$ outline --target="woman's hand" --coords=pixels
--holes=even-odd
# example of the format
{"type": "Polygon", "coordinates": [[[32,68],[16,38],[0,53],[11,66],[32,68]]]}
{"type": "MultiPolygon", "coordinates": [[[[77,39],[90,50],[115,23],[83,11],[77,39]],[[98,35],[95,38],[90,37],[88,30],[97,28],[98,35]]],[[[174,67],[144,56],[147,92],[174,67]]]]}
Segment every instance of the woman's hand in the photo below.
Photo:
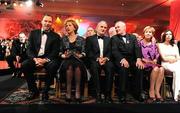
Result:
{"type": "Polygon", "coordinates": [[[83,57],[83,55],[78,53],[74,53],[76,57],[81,58],[83,57]]]}
{"type": "Polygon", "coordinates": [[[61,55],[61,57],[65,59],[70,57],[70,52],[69,51],[65,51],[64,54],[61,55]]]}
{"type": "Polygon", "coordinates": [[[167,62],[172,63],[178,62],[177,61],[177,59],[171,59],[167,62]]]}

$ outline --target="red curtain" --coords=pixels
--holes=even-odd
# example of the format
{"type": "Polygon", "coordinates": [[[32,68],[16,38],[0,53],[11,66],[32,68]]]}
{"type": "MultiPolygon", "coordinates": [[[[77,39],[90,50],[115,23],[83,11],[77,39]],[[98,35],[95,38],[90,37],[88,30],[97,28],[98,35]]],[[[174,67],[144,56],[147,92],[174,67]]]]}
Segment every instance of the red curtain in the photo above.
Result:
{"type": "Polygon", "coordinates": [[[170,28],[174,33],[175,36],[177,40],[180,40],[180,10],[179,12],[180,8],[180,0],[173,0],[171,3],[171,4],[170,8],[171,6],[170,11],[170,28]]]}

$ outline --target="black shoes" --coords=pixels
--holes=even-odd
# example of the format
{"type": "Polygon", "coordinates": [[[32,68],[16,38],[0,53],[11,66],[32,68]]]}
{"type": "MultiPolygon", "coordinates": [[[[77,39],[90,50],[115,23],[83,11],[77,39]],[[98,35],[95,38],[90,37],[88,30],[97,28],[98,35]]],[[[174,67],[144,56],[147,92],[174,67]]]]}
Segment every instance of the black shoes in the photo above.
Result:
{"type": "Polygon", "coordinates": [[[81,98],[75,98],[75,103],[77,104],[81,104],[82,100],[81,98]]]}
{"type": "Polygon", "coordinates": [[[96,103],[98,104],[102,103],[102,100],[101,95],[98,95],[96,98],[96,103]]]}
{"type": "Polygon", "coordinates": [[[119,99],[119,103],[123,103],[123,104],[127,102],[126,99],[126,97],[125,96],[121,96],[119,99]]]}
{"type": "Polygon", "coordinates": [[[42,101],[46,101],[50,98],[49,97],[47,93],[43,93],[42,96],[42,101]]]}
{"type": "Polygon", "coordinates": [[[71,98],[67,98],[66,96],[65,100],[69,105],[72,101],[72,99],[71,98]]]}
{"type": "Polygon", "coordinates": [[[138,98],[138,101],[142,102],[146,99],[146,95],[143,93],[141,93],[138,98]]]}
{"type": "Polygon", "coordinates": [[[113,101],[111,97],[109,96],[107,97],[105,97],[105,103],[107,104],[111,104],[113,101]]]}
{"type": "Polygon", "coordinates": [[[35,99],[39,97],[39,93],[30,92],[29,98],[28,96],[26,99],[27,100],[31,100],[35,99]]]}

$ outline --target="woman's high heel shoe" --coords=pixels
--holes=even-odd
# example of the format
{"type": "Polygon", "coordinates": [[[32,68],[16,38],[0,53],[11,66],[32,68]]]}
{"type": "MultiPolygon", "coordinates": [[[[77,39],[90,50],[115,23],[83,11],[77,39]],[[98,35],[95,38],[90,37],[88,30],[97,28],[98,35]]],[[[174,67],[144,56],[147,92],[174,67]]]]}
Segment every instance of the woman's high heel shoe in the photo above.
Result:
{"type": "Polygon", "coordinates": [[[165,100],[161,97],[158,97],[160,98],[156,97],[156,101],[159,102],[163,102],[165,100]]]}
{"type": "Polygon", "coordinates": [[[150,97],[145,101],[148,103],[154,103],[156,100],[156,98],[154,97],[150,97]]]}
{"type": "Polygon", "coordinates": [[[75,102],[78,104],[80,104],[82,101],[82,99],[80,98],[75,98],[75,102]]]}
{"type": "Polygon", "coordinates": [[[69,104],[70,104],[72,100],[71,98],[67,98],[66,96],[65,101],[69,104]]]}

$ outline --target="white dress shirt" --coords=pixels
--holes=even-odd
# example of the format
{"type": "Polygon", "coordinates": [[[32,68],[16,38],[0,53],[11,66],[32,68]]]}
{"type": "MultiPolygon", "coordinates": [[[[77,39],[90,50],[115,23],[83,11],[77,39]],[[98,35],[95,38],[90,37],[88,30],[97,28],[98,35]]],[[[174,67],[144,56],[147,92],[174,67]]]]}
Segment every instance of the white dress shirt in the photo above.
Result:
{"type": "Polygon", "coordinates": [[[47,39],[47,34],[42,34],[41,40],[41,44],[40,49],[38,53],[38,56],[43,56],[45,52],[45,47],[47,39]]]}
{"type": "Polygon", "coordinates": [[[100,50],[100,57],[103,57],[103,51],[104,47],[103,46],[104,44],[103,40],[104,39],[98,38],[98,42],[100,50]]]}

